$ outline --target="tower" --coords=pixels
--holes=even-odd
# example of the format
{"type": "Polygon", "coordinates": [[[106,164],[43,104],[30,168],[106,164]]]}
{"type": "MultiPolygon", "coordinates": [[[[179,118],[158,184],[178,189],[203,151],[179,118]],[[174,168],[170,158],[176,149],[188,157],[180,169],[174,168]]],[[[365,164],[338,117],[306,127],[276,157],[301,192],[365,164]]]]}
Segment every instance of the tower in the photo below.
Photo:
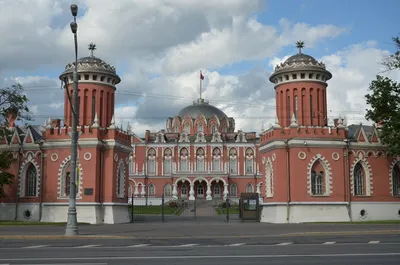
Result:
{"type": "Polygon", "coordinates": [[[276,98],[276,113],[279,123],[283,127],[289,127],[294,116],[299,126],[324,126],[328,124],[327,115],[327,98],[326,91],[328,86],[327,81],[332,78],[332,74],[328,71],[323,63],[318,61],[309,55],[302,53],[302,48],[304,48],[304,42],[298,41],[296,45],[298,49],[298,53],[290,57],[283,63],[277,66],[268,80],[275,84],[276,98]]]}
{"type": "MultiPolygon", "coordinates": [[[[108,127],[114,114],[114,109],[116,85],[122,80],[120,78],[116,73],[115,67],[96,57],[93,54],[96,49],[96,45],[92,43],[89,44],[90,56],[85,57],[78,59],[78,95],[79,115],[78,126],[85,126],[92,125],[97,114],[99,127],[108,127]]],[[[73,74],[75,63],[70,63],[66,65],[65,70],[60,76],[60,80],[64,82],[68,89],[65,90],[64,103],[64,125],[71,126],[72,117],[71,106],[69,100],[72,94],[73,88],[73,74]]]]}

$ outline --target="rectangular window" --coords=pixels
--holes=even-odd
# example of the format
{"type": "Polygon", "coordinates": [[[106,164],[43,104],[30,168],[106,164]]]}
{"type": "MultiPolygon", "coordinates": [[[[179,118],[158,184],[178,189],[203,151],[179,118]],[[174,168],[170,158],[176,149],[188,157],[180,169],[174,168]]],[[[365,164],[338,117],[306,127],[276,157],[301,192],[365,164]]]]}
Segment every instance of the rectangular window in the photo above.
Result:
{"type": "Polygon", "coordinates": [[[100,107],[100,111],[98,119],[99,121],[99,125],[102,126],[102,122],[103,110],[103,99],[104,98],[100,97],[100,104],[101,102],[100,107]]]}
{"type": "Polygon", "coordinates": [[[295,96],[294,101],[294,112],[296,120],[298,120],[298,98],[299,97],[295,96]]]}
{"type": "Polygon", "coordinates": [[[214,157],[213,162],[213,171],[220,171],[220,161],[219,159],[215,159],[214,157]]]}
{"type": "Polygon", "coordinates": [[[291,115],[290,111],[291,113],[290,102],[291,104],[290,100],[290,96],[288,96],[287,105],[287,110],[288,114],[287,112],[289,123],[290,124],[291,119],[291,115]]]}
{"type": "Polygon", "coordinates": [[[171,174],[171,160],[164,160],[164,174],[168,175],[171,174]]]}
{"type": "Polygon", "coordinates": [[[237,172],[236,167],[237,169],[236,165],[237,161],[236,163],[236,159],[230,159],[229,165],[230,169],[230,173],[236,174],[236,170],[237,172]]]}
{"type": "Polygon", "coordinates": [[[310,97],[310,125],[313,126],[313,99],[311,94],[310,97]]]}

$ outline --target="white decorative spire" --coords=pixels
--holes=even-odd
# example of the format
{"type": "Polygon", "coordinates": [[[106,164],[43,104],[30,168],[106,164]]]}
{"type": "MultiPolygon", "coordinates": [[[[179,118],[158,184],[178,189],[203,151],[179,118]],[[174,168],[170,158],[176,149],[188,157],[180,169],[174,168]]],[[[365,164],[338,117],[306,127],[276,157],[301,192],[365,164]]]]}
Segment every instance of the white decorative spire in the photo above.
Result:
{"type": "Polygon", "coordinates": [[[275,123],[273,127],[276,128],[281,128],[280,124],[279,123],[279,119],[277,115],[275,118],[275,123]]]}
{"type": "Polygon", "coordinates": [[[113,115],[111,120],[109,128],[111,129],[115,129],[115,119],[114,115],[113,115]]]}
{"type": "Polygon", "coordinates": [[[296,118],[294,112],[292,115],[290,127],[297,127],[298,126],[296,118]]]}
{"type": "Polygon", "coordinates": [[[46,128],[51,129],[52,127],[51,122],[51,118],[49,117],[47,121],[46,128]]]}
{"type": "Polygon", "coordinates": [[[92,125],[92,128],[98,128],[99,127],[98,118],[97,111],[95,114],[94,121],[92,125]]]}
{"type": "Polygon", "coordinates": [[[128,121],[127,128],[127,132],[130,133],[132,132],[132,129],[130,124],[128,121]]]}

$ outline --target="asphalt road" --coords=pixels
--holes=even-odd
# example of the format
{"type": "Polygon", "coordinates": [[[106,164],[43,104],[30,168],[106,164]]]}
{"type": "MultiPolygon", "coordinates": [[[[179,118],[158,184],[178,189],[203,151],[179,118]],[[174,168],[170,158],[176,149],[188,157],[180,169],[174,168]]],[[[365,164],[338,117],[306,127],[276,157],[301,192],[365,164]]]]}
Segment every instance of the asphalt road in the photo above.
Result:
{"type": "Polygon", "coordinates": [[[259,265],[272,264],[297,265],[301,264],[314,265],[337,265],[347,264],[358,265],[398,265],[400,256],[400,243],[380,243],[306,244],[298,244],[259,246],[242,245],[220,246],[193,246],[185,245],[170,247],[154,247],[148,246],[124,248],[102,247],[93,246],[82,248],[60,248],[48,247],[0,249],[0,264],[43,264],[108,265],[120,264],[151,265],[181,265],[186,264],[198,265],[202,264],[215,265],[228,265],[250,264],[259,265]]]}

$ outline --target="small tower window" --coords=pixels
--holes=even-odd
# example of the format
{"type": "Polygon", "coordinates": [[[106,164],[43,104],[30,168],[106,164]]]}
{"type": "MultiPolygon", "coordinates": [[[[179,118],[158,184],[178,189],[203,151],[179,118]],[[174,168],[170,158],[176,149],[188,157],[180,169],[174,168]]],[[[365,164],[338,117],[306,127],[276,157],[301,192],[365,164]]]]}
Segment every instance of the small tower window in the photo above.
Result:
{"type": "Polygon", "coordinates": [[[292,77],[292,79],[297,79],[297,74],[293,74],[292,77]]]}
{"type": "Polygon", "coordinates": [[[93,75],[93,80],[96,81],[97,79],[97,75],[93,75]]]}
{"type": "Polygon", "coordinates": [[[111,79],[112,78],[107,78],[107,83],[110,83],[111,79]]]}
{"type": "Polygon", "coordinates": [[[305,79],[305,73],[301,73],[301,79],[305,79]]]}
{"type": "Polygon", "coordinates": [[[317,78],[319,81],[320,77],[320,74],[317,74],[316,76],[316,80],[317,78]]]}
{"type": "Polygon", "coordinates": [[[85,80],[89,80],[89,75],[84,75],[85,80]]]}
{"type": "Polygon", "coordinates": [[[313,74],[311,72],[309,75],[309,79],[313,79],[313,74]]]}
{"type": "Polygon", "coordinates": [[[289,80],[289,75],[285,75],[285,80],[289,80]]]}
{"type": "Polygon", "coordinates": [[[279,76],[279,81],[282,82],[283,80],[282,76],[279,76]]]}
{"type": "Polygon", "coordinates": [[[104,76],[101,76],[100,81],[102,81],[103,82],[105,78],[104,76]]]}

